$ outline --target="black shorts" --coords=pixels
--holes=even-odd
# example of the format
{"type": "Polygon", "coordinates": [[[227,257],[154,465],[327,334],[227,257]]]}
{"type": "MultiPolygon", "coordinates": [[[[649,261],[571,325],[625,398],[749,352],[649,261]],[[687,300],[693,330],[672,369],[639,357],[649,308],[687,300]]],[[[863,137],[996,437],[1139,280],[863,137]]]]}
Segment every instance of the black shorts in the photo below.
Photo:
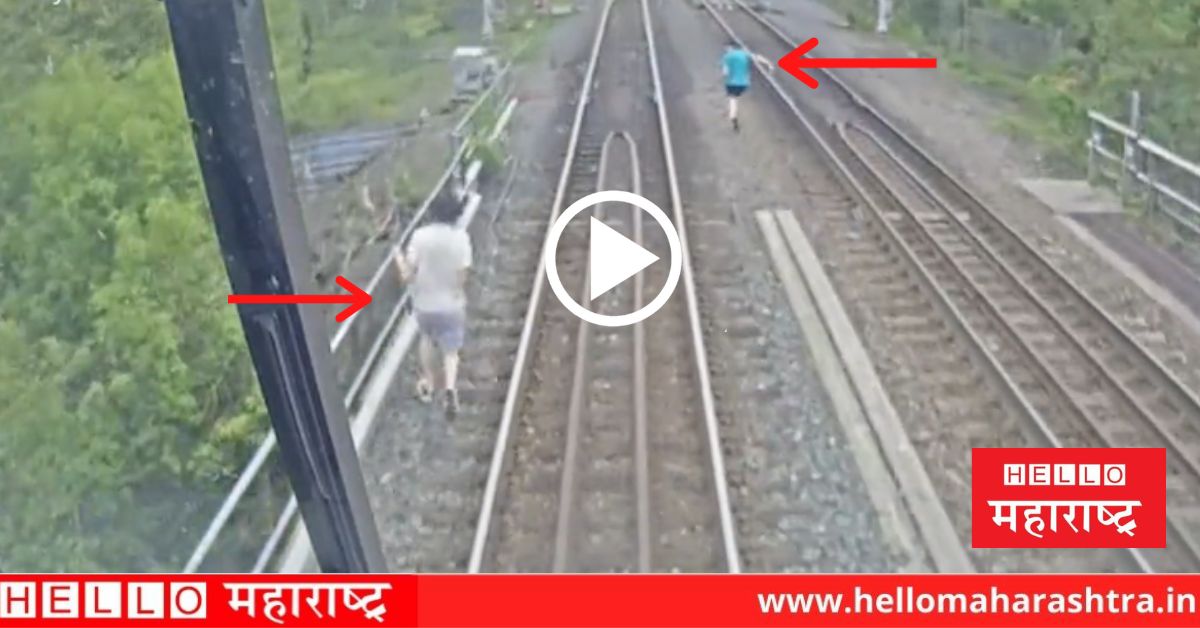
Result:
{"type": "Polygon", "coordinates": [[[747,88],[746,86],[742,86],[726,85],[726,92],[728,96],[735,98],[739,97],[745,92],[747,88]]]}

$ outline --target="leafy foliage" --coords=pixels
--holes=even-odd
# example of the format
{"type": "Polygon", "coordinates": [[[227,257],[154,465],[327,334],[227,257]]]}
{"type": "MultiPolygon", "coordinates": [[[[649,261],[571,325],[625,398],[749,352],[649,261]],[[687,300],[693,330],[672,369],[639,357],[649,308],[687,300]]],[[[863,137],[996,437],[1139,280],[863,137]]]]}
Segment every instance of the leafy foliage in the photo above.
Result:
{"type": "MultiPolygon", "coordinates": [[[[266,426],[235,313],[222,303],[227,286],[199,182],[174,65],[162,38],[157,51],[143,50],[131,36],[128,46],[79,46],[24,90],[4,100],[5,115],[0,160],[7,179],[0,202],[0,255],[5,276],[1,293],[0,386],[8,401],[29,398],[30,403],[11,403],[2,419],[0,447],[6,520],[0,527],[0,569],[148,570],[177,568],[197,525],[211,511],[213,479],[229,475],[248,455],[249,437],[266,426]],[[254,427],[214,456],[213,449],[230,425],[248,422],[254,427]]],[[[62,32],[68,34],[83,14],[104,4],[76,3],[62,32]]],[[[29,71],[8,65],[6,72],[29,71]]],[[[160,11],[148,2],[141,9],[160,11]]]]}
{"type": "Polygon", "coordinates": [[[1090,2],[1078,0],[1006,0],[1012,13],[1065,29],[1070,48],[1062,61],[1044,71],[1031,90],[1032,101],[1054,124],[1059,133],[1079,137],[1082,114],[1089,106],[1116,115],[1125,113],[1131,89],[1143,93],[1147,132],[1183,152],[1200,158],[1200,112],[1194,107],[1195,95],[1200,88],[1200,2],[1193,0],[1114,0],[1107,2],[1090,2]]]}
{"type": "Polygon", "coordinates": [[[307,133],[380,120],[412,119],[420,110],[422,101],[450,95],[444,60],[431,54],[449,46],[453,21],[452,11],[463,3],[440,0],[386,0],[338,2],[327,0],[301,0],[267,5],[285,117],[292,133],[307,133]],[[315,73],[305,68],[307,64],[318,69],[315,73]]]}
{"type": "MultiPolygon", "coordinates": [[[[1131,90],[1140,90],[1147,133],[1170,148],[1200,160],[1200,110],[1195,105],[1200,86],[1200,0],[896,0],[896,33],[942,48],[943,56],[960,57],[962,51],[947,43],[946,30],[959,28],[964,9],[994,13],[1016,24],[1029,25],[1049,33],[1061,32],[1061,52],[1056,59],[1048,58],[1014,86],[1011,81],[1003,81],[1027,106],[1027,119],[1022,122],[1062,158],[1081,158],[1079,147],[1086,132],[1085,112],[1090,107],[1120,118],[1127,113],[1131,90]]],[[[853,16],[855,25],[873,27],[873,0],[835,0],[853,16]]],[[[997,67],[968,56],[965,66],[970,73],[995,74],[997,67]]]]}
{"type": "MultiPolygon", "coordinates": [[[[0,284],[0,510],[0,571],[176,570],[181,567],[237,473],[267,429],[267,419],[236,314],[224,301],[228,286],[200,183],[162,5],[158,0],[13,0],[0,5],[0,82],[19,88],[0,90],[0,284]]],[[[420,61],[419,51],[446,34],[456,2],[433,0],[285,0],[267,2],[281,96],[292,131],[320,129],[405,115],[405,96],[421,88],[438,63],[420,61]]],[[[229,554],[244,554],[263,538],[235,529],[229,554]]]]}

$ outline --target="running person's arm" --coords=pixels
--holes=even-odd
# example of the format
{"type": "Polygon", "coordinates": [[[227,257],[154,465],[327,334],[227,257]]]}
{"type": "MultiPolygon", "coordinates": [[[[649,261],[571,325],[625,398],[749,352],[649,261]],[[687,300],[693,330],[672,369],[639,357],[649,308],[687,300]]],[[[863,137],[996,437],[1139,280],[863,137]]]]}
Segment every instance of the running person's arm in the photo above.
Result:
{"type": "Polygon", "coordinates": [[[418,267],[417,234],[414,234],[414,239],[410,242],[407,254],[403,248],[398,248],[394,257],[395,262],[402,283],[407,283],[414,277],[418,267]]]}
{"type": "Polygon", "coordinates": [[[773,72],[774,68],[774,64],[766,57],[762,55],[752,52],[750,52],[752,59],[760,65],[765,66],[768,72],[773,72]]]}
{"type": "Polygon", "coordinates": [[[402,250],[398,250],[394,256],[394,261],[396,265],[401,283],[407,283],[412,275],[412,270],[406,260],[402,250]]]}

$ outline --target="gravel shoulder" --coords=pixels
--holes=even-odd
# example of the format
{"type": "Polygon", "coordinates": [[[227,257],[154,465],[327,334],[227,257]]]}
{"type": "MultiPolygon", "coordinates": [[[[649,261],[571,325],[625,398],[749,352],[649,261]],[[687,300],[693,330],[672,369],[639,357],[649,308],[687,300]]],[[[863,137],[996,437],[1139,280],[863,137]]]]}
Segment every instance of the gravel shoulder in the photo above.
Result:
{"type": "Polygon", "coordinates": [[[727,120],[719,64],[723,39],[705,14],[686,1],[673,0],[657,3],[656,22],[675,150],[679,163],[683,199],[716,390],[722,440],[744,568],[751,572],[891,572],[906,560],[889,549],[859,471],[814,365],[810,350],[777,279],[755,225],[754,210],[795,207],[822,200],[802,193],[806,187],[792,174],[791,148],[759,120],[748,105],[742,132],[734,135],[727,120]]]}

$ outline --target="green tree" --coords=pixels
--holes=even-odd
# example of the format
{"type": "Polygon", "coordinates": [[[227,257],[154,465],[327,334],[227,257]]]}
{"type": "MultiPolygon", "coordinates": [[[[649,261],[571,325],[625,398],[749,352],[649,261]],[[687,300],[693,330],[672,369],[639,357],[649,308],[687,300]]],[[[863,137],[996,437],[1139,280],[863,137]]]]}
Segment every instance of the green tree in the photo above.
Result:
{"type": "Polygon", "coordinates": [[[0,363],[0,392],[17,401],[31,394],[37,403],[12,405],[0,418],[0,462],[7,474],[2,503],[16,515],[0,529],[0,555],[10,569],[177,570],[267,424],[235,312],[223,302],[228,286],[204,200],[173,60],[165,47],[120,72],[96,49],[79,52],[5,104],[22,115],[0,122],[6,141],[0,151],[6,177],[0,200],[0,264],[5,282],[0,288],[0,316],[5,363],[0,363]],[[27,343],[22,352],[9,351],[15,337],[27,343]]]}
{"type": "MultiPolygon", "coordinates": [[[[269,426],[237,316],[224,300],[229,289],[201,185],[160,0],[17,0],[0,3],[0,82],[18,88],[0,90],[0,378],[0,474],[0,571],[177,570],[269,426]]],[[[448,82],[442,61],[422,56],[449,41],[448,30],[458,3],[441,0],[271,0],[267,5],[281,93],[290,130],[321,130],[369,121],[402,119],[441,94],[448,82]]],[[[244,562],[259,546],[276,512],[266,507],[259,520],[243,519],[217,549],[244,562]]],[[[268,488],[284,489],[279,477],[268,488]]]]}

